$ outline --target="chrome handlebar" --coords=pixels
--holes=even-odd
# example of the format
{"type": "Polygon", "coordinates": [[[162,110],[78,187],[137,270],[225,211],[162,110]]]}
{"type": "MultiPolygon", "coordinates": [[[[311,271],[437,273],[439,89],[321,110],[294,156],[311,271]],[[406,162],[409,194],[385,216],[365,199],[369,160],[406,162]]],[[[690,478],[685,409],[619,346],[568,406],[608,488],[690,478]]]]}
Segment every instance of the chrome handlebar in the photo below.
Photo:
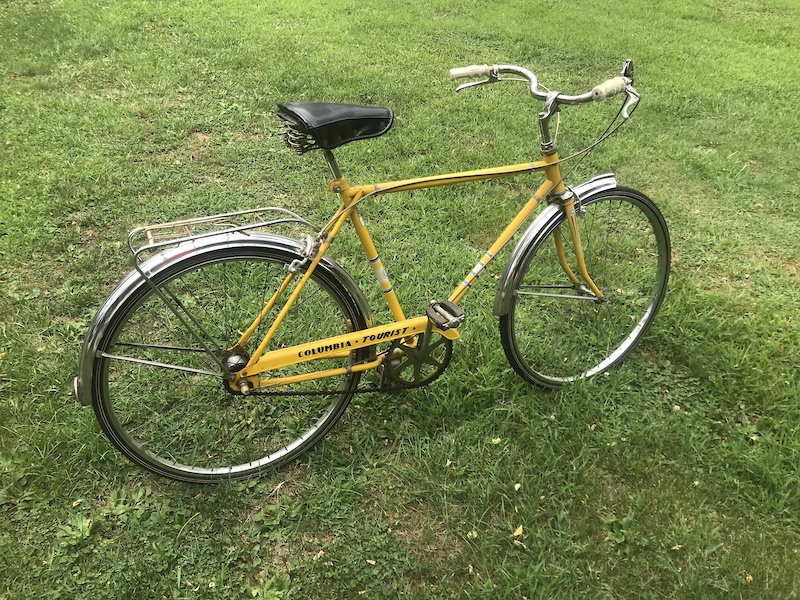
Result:
{"type": "Polygon", "coordinates": [[[612,97],[624,91],[627,95],[627,99],[622,109],[622,115],[625,120],[630,117],[630,111],[639,100],[640,96],[633,86],[633,60],[628,60],[624,63],[621,75],[606,81],[595,87],[590,91],[579,95],[569,95],[558,92],[547,92],[539,89],[538,79],[534,73],[525,68],[513,65],[477,65],[461,68],[450,69],[450,78],[453,80],[470,77],[487,77],[482,81],[477,81],[461,84],[456,88],[456,92],[479,85],[495,83],[501,81],[519,81],[519,79],[502,79],[501,74],[510,74],[519,76],[530,83],[530,92],[532,96],[541,101],[546,102],[550,110],[554,110],[555,106],[560,104],[575,105],[598,101],[612,97]]]}

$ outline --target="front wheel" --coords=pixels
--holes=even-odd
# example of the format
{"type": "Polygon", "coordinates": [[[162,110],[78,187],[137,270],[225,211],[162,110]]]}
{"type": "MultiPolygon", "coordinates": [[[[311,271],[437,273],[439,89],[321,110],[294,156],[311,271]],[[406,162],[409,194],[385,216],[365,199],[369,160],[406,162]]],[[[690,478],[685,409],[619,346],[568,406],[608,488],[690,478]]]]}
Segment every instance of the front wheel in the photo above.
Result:
{"type": "Polygon", "coordinates": [[[568,224],[564,215],[548,224],[549,231],[527,250],[517,285],[513,289],[509,312],[500,318],[501,341],[508,360],[519,375],[530,382],[551,388],[603,372],[622,361],[634,348],[649,328],[665,296],[670,266],[670,240],[665,220],[656,205],[642,193],[628,188],[618,187],[592,195],[576,202],[580,235],[588,273],[606,298],[598,301],[585,286],[573,285],[558,259],[554,233],[560,230],[566,256],[574,264],[574,253],[568,224]]]}
{"type": "MultiPolygon", "coordinates": [[[[244,350],[235,345],[244,330],[252,323],[286,276],[285,266],[298,256],[287,249],[255,246],[221,247],[194,254],[190,247],[186,256],[151,274],[152,286],[143,280],[106,316],[93,365],[92,380],[93,405],[101,427],[113,443],[132,461],[156,473],[181,481],[204,482],[244,479],[291,462],[323,438],[344,411],[358,384],[358,372],[276,388],[269,395],[233,393],[223,379],[219,361],[224,359],[233,371],[241,368],[260,341],[282,303],[264,317],[244,350]]],[[[320,263],[275,334],[268,349],[286,347],[367,327],[367,317],[337,276],[320,263]]],[[[278,377],[347,366],[366,359],[368,351],[361,349],[333,359],[303,363],[271,375],[278,377]]]]}

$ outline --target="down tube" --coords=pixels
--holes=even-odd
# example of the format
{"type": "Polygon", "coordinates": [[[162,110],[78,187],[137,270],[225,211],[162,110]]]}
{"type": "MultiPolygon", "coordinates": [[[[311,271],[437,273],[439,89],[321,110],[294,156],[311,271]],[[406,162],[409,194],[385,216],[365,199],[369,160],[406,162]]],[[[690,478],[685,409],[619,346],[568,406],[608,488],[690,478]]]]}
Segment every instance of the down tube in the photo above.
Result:
{"type": "Polygon", "coordinates": [[[530,215],[540,204],[554,186],[554,182],[548,179],[544,181],[530,200],[519,212],[504,230],[490,248],[456,288],[448,299],[456,304],[463,298],[492,259],[497,255],[530,215]]]}

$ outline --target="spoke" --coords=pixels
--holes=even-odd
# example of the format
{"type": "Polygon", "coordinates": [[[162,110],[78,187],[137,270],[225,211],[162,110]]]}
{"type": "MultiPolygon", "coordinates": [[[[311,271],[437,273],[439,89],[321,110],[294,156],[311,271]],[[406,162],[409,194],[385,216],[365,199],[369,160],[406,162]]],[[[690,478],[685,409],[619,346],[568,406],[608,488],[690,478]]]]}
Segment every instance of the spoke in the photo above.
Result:
{"type": "Polygon", "coordinates": [[[582,296],[562,294],[558,294],[539,292],[524,292],[520,290],[516,290],[515,295],[520,296],[530,296],[545,297],[567,299],[571,299],[597,302],[600,300],[593,296],[582,296]]]}
{"type": "MultiPolygon", "coordinates": [[[[225,338],[225,332],[215,321],[220,317],[215,310],[212,315],[205,303],[197,295],[191,285],[186,283],[182,276],[180,281],[184,283],[183,289],[183,293],[194,300],[195,305],[193,308],[194,312],[190,312],[184,308],[194,323],[216,344],[218,348],[227,348],[227,341],[225,338]],[[223,339],[218,339],[209,330],[213,327],[217,336],[223,339]],[[200,317],[203,317],[203,323],[200,322],[200,317]]],[[[204,297],[216,292],[219,293],[215,290],[216,284],[208,281],[209,274],[205,269],[198,272],[203,280],[198,282],[203,289],[212,290],[205,292],[204,297]]],[[[183,307],[179,298],[175,295],[176,300],[183,307]]],[[[225,263],[221,263],[220,268],[225,269],[225,263]]]]}
{"type": "Polygon", "coordinates": [[[570,290],[575,288],[570,285],[521,285],[518,289],[561,289],[570,290]]]}
{"type": "Polygon", "coordinates": [[[200,353],[206,353],[206,350],[201,348],[194,348],[170,346],[164,345],[144,344],[129,342],[118,342],[114,345],[118,347],[120,346],[140,348],[166,350],[181,351],[200,353]]]}
{"type": "Polygon", "coordinates": [[[111,354],[103,352],[100,355],[105,358],[146,365],[194,373],[208,375],[216,377],[222,377],[222,372],[212,372],[200,369],[197,369],[153,361],[111,354]]]}

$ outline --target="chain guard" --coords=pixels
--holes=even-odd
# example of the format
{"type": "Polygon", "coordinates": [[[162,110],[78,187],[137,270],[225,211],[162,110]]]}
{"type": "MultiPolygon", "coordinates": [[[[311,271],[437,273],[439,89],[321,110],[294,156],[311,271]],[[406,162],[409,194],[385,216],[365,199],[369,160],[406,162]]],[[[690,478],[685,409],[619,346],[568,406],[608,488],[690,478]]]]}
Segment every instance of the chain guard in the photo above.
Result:
{"type": "MultiPolygon", "coordinates": [[[[381,383],[379,387],[363,388],[355,389],[352,393],[390,392],[423,387],[438,378],[444,371],[448,365],[452,356],[452,341],[438,334],[434,334],[435,338],[423,352],[417,349],[422,345],[424,334],[417,334],[408,344],[398,340],[394,341],[386,352],[391,359],[387,358],[383,365],[381,383]]],[[[341,390],[296,391],[288,390],[262,390],[255,389],[249,394],[255,396],[325,396],[339,394],[341,390]]]]}
{"type": "Polygon", "coordinates": [[[419,387],[429,384],[440,376],[449,364],[452,354],[452,341],[438,334],[429,334],[432,339],[425,345],[425,334],[419,334],[408,340],[395,340],[391,345],[388,351],[389,357],[384,364],[383,379],[382,383],[387,384],[391,387],[419,387]]]}

